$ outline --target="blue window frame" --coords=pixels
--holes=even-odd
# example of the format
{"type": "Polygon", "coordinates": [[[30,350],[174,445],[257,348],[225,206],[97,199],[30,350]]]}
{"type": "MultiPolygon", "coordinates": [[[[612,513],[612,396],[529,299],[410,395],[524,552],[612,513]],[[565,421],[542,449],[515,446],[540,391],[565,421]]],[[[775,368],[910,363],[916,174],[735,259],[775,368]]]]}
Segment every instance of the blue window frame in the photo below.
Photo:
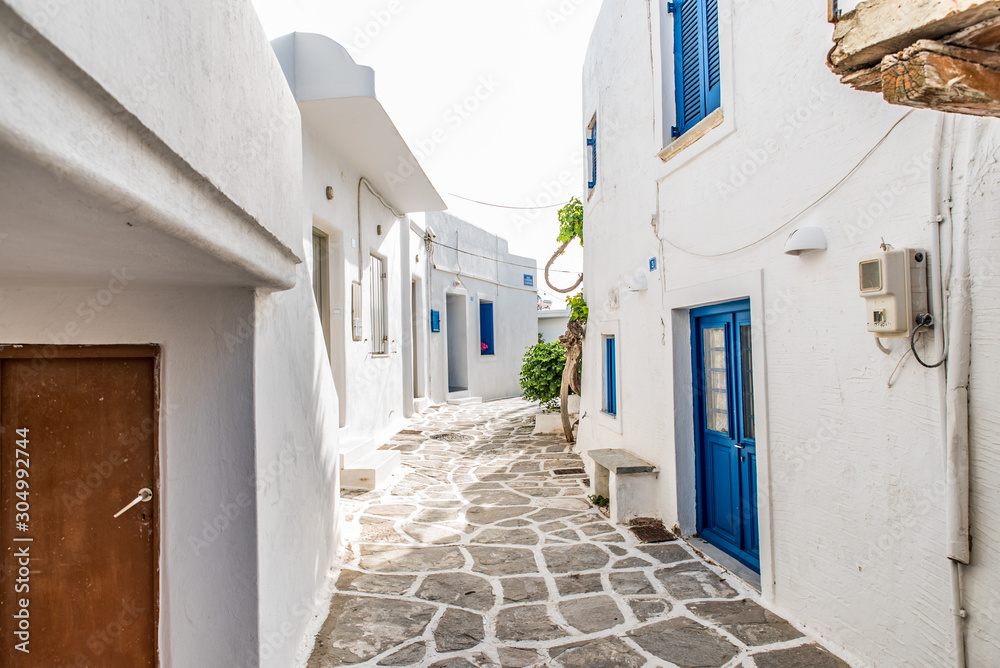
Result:
{"type": "Polygon", "coordinates": [[[613,416],[617,416],[617,390],[616,337],[607,335],[604,339],[604,391],[603,412],[613,416]]]}
{"type": "Polygon", "coordinates": [[[437,310],[431,310],[430,314],[431,330],[432,332],[436,333],[440,332],[440,312],[437,310]]]}
{"type": "Polygon", "coordinates": [[[715,110],[721,106],[721,78],[719,38],[718,0],[679,0],[668,4],[668,9],[674,16],[674,50],[677,121],[671,132],[673,137],[679,137],[715,110]]]}
{"type": "Polygon", "coordinates": [[[483,356],[495,354],[494,347],[494,318],[493,303],[484,301],[480,303],[480,349],[483,356]]]}
{"type": "Polygon", "coordinates": [[[597,186],[597,121],[595,117],[588,128],[587,145],[590,149],[590,175],[588,185],[588,191],[592,191],[597,186]]]}

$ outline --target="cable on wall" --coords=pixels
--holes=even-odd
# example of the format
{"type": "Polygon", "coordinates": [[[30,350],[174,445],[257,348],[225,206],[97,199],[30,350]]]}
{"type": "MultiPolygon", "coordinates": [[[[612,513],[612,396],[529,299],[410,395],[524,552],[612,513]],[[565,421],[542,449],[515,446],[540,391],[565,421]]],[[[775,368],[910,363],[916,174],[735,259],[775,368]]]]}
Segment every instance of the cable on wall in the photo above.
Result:
{"type": "Polygon", "coordinates": [[[565,206],[570,202],[559,203],[543,206],[524,207],[495,204],[482,201],[461,196],[454,193],[449,193],[449,196],[466,201],[486,206],[497,208],[517,210],[539,210],[565,206]]]}
{"type": "Polygon", "coordinates": [[[703,254],[679,246],[665,238],[661,239],[666,243],[677,250],[696,257],[709,258],[716,258],[738,253],[766,240],[779,232],[826,199],[858,171],[886,140],[899,125],[915,111],[913,110],[908,111],[893,124],[885,134],[861,159],[847,174],[822,195],[791,218],[766,235],[752,242],[738,248],[724,252],[703,254]]]}

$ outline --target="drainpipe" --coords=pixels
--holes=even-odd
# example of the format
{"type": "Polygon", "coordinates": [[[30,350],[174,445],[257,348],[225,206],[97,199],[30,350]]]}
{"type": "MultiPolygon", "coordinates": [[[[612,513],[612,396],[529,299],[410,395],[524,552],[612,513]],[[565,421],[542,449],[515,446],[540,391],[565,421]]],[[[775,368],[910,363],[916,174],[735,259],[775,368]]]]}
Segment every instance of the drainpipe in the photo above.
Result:
{"type": "Polygon", "coordinates": [[[969,286],[968,219],[963,208],[956,224],[952,214],[952,181],[953,157],[949,162],[945,176],[947,185],[947,215],[943,215],[941,192],[941,174],[945,137],[945,115],[939,114],[936,123],[933,168],[930,180],[931,223],[936,226],[931,237],[933,314],[938,331],[934,341],[938,360],[947,355],[947,361],[938,370],[939,410],[946,463],[946,528],[947,554],[951,571],[951,585],[955,648],[954,659],[956,668],[966,668],[965,627],[961,566],[970,563],[969,512],[968,388],[971,338],[971,296],[969,286]],[[952,242],[951,262],[946,262],[941,253],[941,236],[946,222],[950,223],[952,242]],[[949,273],[951,278],[948,290],[943,289],[949,273]]]}

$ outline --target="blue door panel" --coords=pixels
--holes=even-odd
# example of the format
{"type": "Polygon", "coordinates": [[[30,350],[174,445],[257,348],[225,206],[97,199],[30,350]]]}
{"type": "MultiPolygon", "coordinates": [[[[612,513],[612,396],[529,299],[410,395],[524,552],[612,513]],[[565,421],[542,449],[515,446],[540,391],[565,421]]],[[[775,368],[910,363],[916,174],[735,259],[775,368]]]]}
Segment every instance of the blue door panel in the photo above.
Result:
{"type": "Polygon", "coordinates": [[[708,541],[759,572],[759,531],[757,505],[756,453],[752,357],[752,333],[749,302],[744,301],[692,310],[692,339],[695,391],[696,458],[698,517],[698,532],[708,541]]]}

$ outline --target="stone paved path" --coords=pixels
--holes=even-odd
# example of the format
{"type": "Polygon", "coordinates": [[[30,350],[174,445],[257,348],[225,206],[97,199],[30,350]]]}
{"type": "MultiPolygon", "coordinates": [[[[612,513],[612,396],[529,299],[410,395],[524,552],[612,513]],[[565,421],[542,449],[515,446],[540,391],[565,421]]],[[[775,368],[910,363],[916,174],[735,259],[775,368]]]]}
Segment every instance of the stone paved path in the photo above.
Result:
{"type": "Polygon", "coordinates": [[[519,399],[463,407],[447,406],[427,414],[385,446],[402,451],[404,472],[388,490],[346,495],[348,527],[353,528],[348,559],[338,579],[331,606],[308,666],[314,668],[350,665],[461,668],[473,666],[591,668],[656,666],[750,668],[844,668],[848,666],[756,602],[744,584],[698,558],[683,542],[640,545],[628,531],[615,529],[587,500],[584,476],[564,471],[583,467],[579,456],[570,453],[561,438],[531,436],[536,407],[519,399]]]}

